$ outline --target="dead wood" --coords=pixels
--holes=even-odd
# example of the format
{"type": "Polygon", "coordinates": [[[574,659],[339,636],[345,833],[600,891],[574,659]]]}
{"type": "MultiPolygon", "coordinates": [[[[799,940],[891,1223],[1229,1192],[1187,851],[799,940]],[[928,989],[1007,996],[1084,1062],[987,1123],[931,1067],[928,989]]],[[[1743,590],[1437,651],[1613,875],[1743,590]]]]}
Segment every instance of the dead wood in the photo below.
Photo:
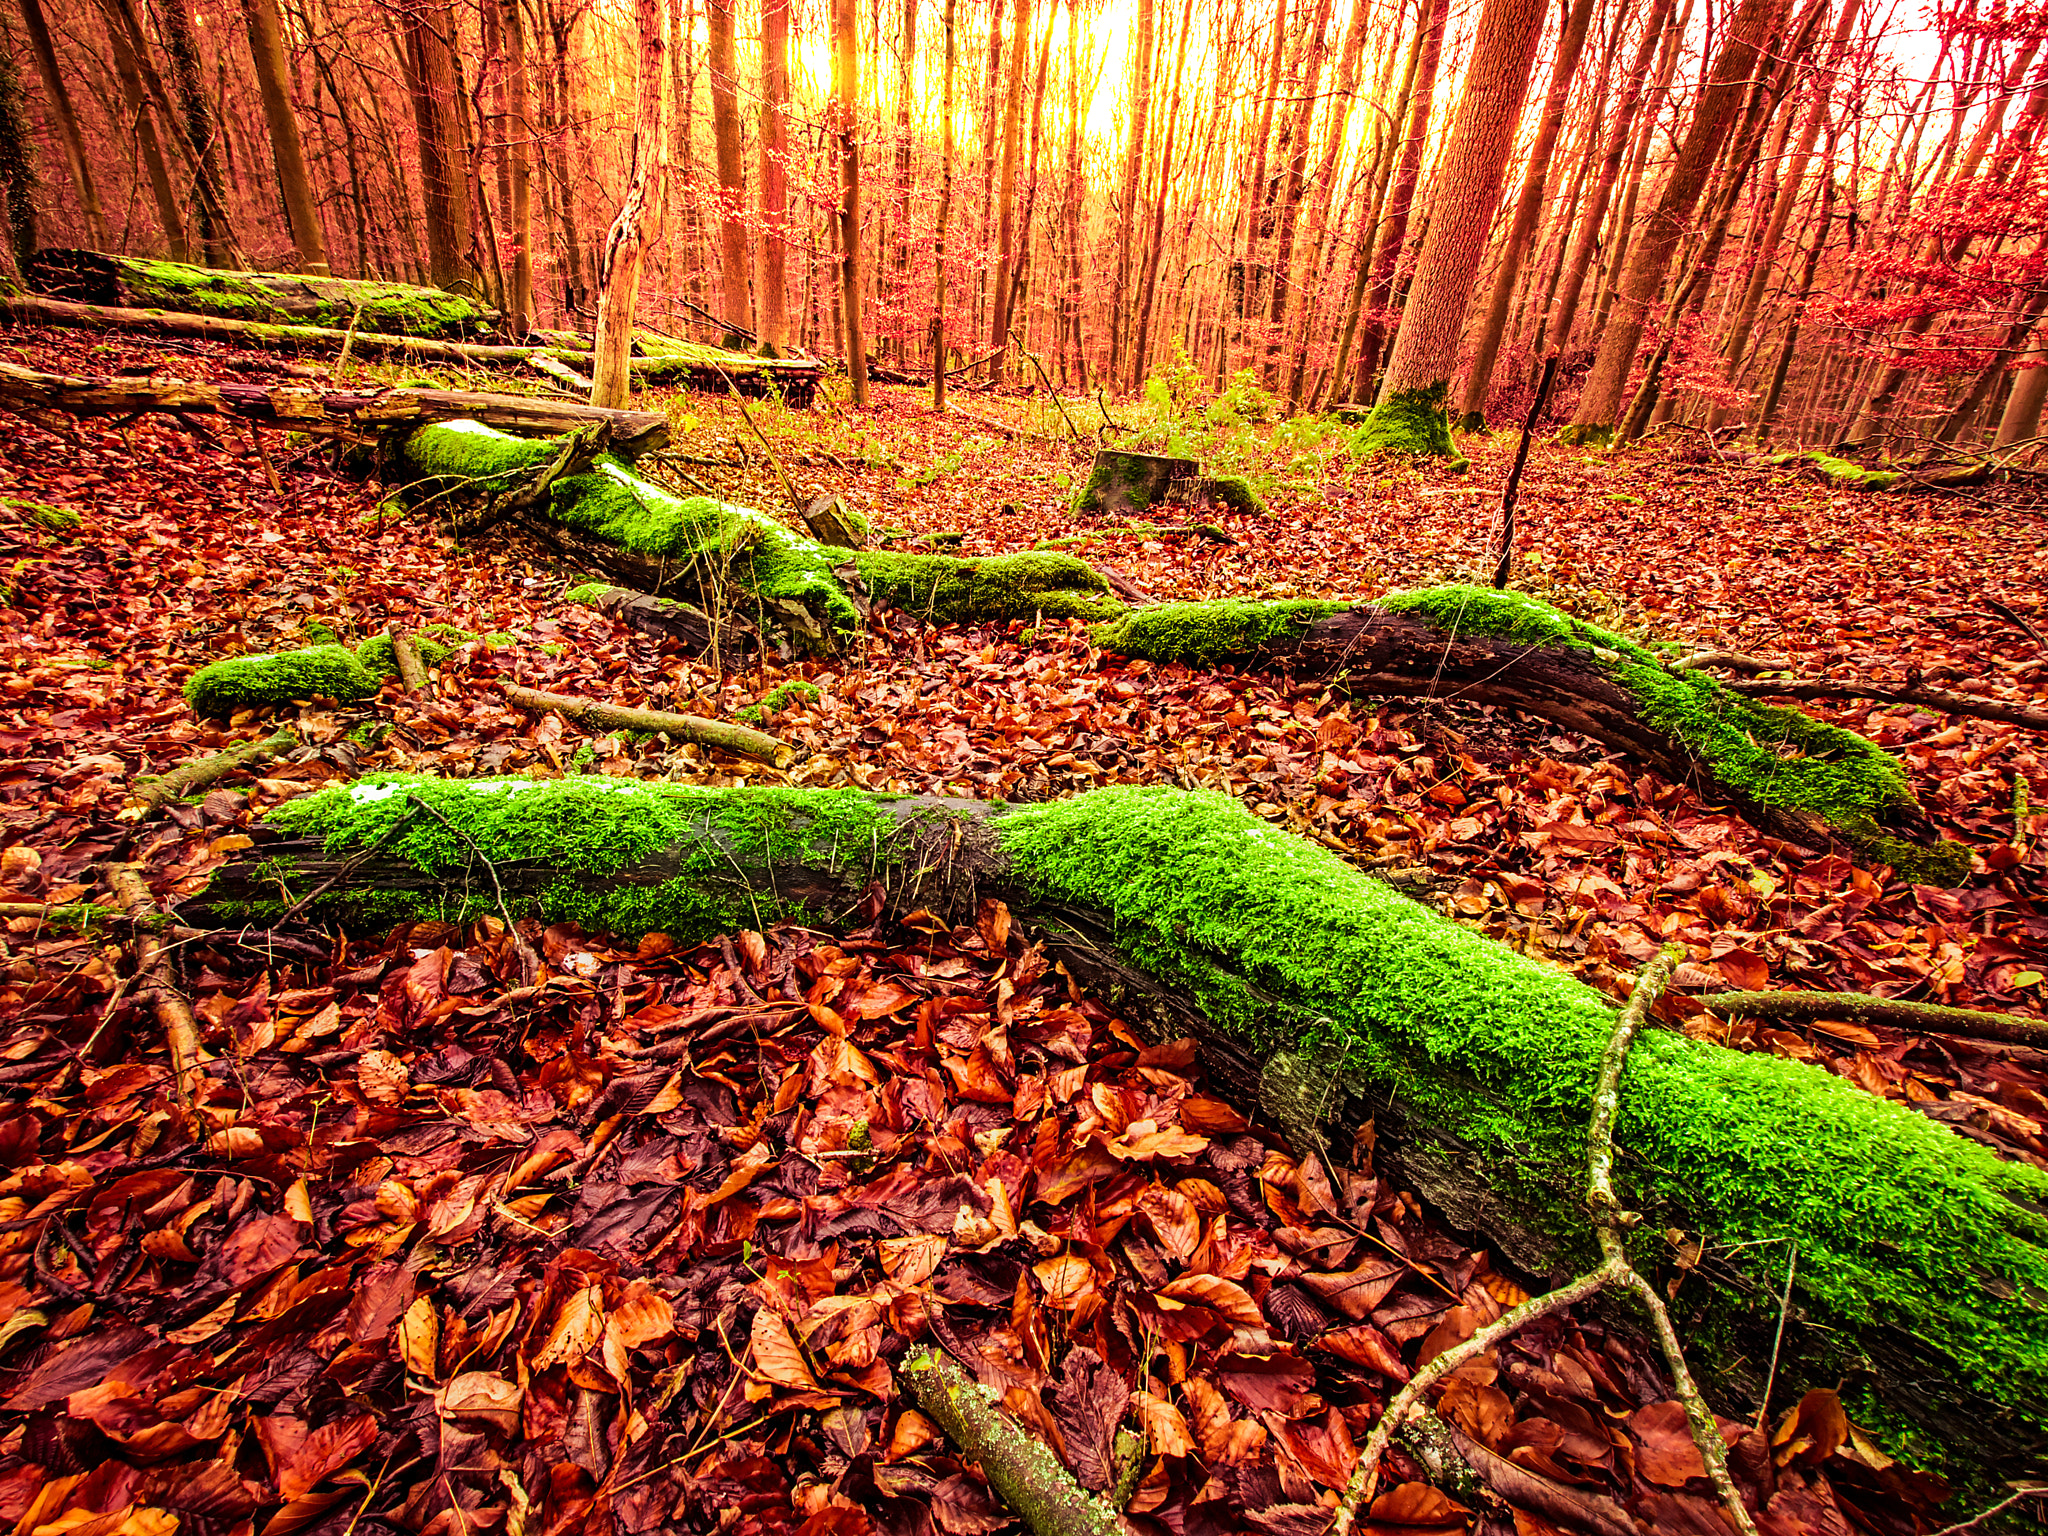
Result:
{"type": "Polygon", "coordinates": [[[292,728],[284,727],[269,737],[241,744],[182,764],[161,776],[137,786],[120,816],[125,820],[137,820],[171,802],[210,785],[232,771],[264,762],[296,747],[300,739],[292,728]]]}
{"type": "Polygon", "coordinates": [[[508,701],[523,710],[556,712],[571,720],[606,730],[632,730],[661,733],[781,768],[789,765],[795,758],[795,749],[771,736],[739,724],[662,711],[633,708],[555,694],[508,684],[504,690],[508,701]]]}
{"type": "Polygon", "coordinates": [[[112,866],[107,878],[121,908],[138,926],[136,961],[139,990],[150,997],[170,1055],[174,1099],[189,1114],[193,1113],[200,1062],[201,1039],[191,1008],[176,983],[169,958],[159,938],[148,929],[160,911],[137,865],[112,866]]]}
{"type": "Polygon", "coordinates": [[[2048,1022],[2021,1016],[1855,993],[1765,991],[1706,994],[1693,999],[1711,1012],[1734,1016],[1765,1017],[1791,1021],[1847,1018],[1925,1033],[2048,1047],[2048,1022]]]}
{"type": "Polygon", "coordinates": [[[418,693],[427,686],[427,676],[417,649],[410,635],[402,630],[394,630],[390,635],[393,660],[403,687],[407,693],[418,693]]]}
{"type": "Polygon", "coordinates": [[[1916,705],[1947,714],[1979,718],[2020,725],[2035,730],[2048,730],[2048,711],[1912,682],[1890,683],[1881,681],[1759,677],[1726,683],[1730,691],[1749,696],[1806,700],[1827,699],[1860,700],[1916,705]]]}
{"type": "Polygon", "coordinates": [[[739,666],[760,649],[759,632],[739,614],[729,613],[716,620],[701,608],[676,599],[654,596],[622,587],[594,583],[576,587],[564,596],[611,615],[645,635],[675,641],[690,655],[715,658],[720,666],[739,666]]]}

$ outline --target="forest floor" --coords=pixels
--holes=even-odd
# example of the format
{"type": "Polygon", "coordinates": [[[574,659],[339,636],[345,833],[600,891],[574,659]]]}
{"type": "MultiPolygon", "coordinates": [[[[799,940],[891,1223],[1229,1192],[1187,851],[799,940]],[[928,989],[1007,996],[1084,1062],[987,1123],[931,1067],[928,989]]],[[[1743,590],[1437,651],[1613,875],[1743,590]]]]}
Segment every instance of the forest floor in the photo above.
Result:
{"type": "MultiPolygon", "coordinates": [[[[279,957],[202,943],[178,954],[211,1055],[204,1144],[179,1145],[159,1034],[120,944],[17,916],[6,921],[0,1075],[0,1517],[22,1536],[266,1532],[802,1531],[803,1536],[981,1536],[1008,1520],[892,1379],[910,1339],[930,1336],[967,1360],[1096,1487],[1126,1419],[1147,1441],[1131,1523],[1144,1533],[1315,1536],[1394,1385],[1549,1277],[1515,1276],[1371,1171],[1369,1144],[1336,1177],[1208,1094],[1191,1046],[1143,1044],[988,905],[971,928],[741,934],[694,952],[548,929],[543,977],[520,986],[503,931],[428,924],[279,957]]],[[[2028,731],[1889,706],[1812,707],[1892,748],[1939,829],[1979,855],[1962,887],[1936,890],[1790,845],[1555,728],[1451,700],[1357,704],[1282,677],[1131,662],[1092,650],[1083,628],[930,629],[893,615],[848,655],[719,675],[558,596],[580,574],[503,535],[456,547],[423,521],[379,516],[376,489],[227,422],[197,439],[161,416],[123,425],[12,420],[1,444],[0,902],[95,900],[109,860],[137,861],[163,904],[196,894],[270,806],[363,772],[598,774],[1038,798],[1124,781],[1214,788],[1611,995],[1664,942],[1686,946],[1668,1010],[1688,1030],[1816,1063],[2016,1157],[2048,1167],[2048,1052],[1835,1021],[1783,1028],[1710,1021],[1686,994],[1776,986],[1875,992],[2041,1017],[2048,993],[2048,764],[2028,731]],[[473,631],[422,693],[296,712],[306,748],[147,822],[121,814],[136,779],[261,731],[195,720],[179,689],[217,657],[437,623],[473,631]],[[816,685],[765,719],[801,756],[786,774],[513,710],[500,682],[728,718],[795,678],[816,685]]],[[[1802,673],[1906,677],[2048,704],[2048,509],[2014,492],[1859,496],[1687,445],[1609,457],[1537,445],[1524,483],[1517,585],[1606,626],[1791,660],[1802,673]]],[[[1052,541],[1163,600],[1229,595],[1367,597],[1488,567],[1513,435],[1473,441],[1468,475],[1351,460],[1334,433],[1111,405],[1162,444],[1177,434],[1269,488],[1268,514],[1220,518],[1236,543],[1092,527],[1065,509],[1086,461],[1042,404],[965,392],[966,417],[933,418],[920,392],[882,386],[871,410],[751,408],[793,478],[907,534],[959,533],[967,555],[1052,541]]],[[[1438,1411],[1566,1501],[1565,1529],[1724,1530],[1655,1353],[1589,1312],[1547,1323],[1454,1377],[1438,1411]]],[[[1854,1529],[1904,1536],[1959,1518],[1817,1392],[1735,1452],[1775,1536],[1854,1529]]],[[[731,401],[667,396],[677,440],[652,473],[768,509],[785,500],[731,401]]],[[[259,376],[278,365],[213,348],[17,332],[7,352],[39,369],[259,376]]],[[[1432,1491],[1403,1452],[1367,1529],[1543,1533],[1542,1516],[1432,1491]]]]}

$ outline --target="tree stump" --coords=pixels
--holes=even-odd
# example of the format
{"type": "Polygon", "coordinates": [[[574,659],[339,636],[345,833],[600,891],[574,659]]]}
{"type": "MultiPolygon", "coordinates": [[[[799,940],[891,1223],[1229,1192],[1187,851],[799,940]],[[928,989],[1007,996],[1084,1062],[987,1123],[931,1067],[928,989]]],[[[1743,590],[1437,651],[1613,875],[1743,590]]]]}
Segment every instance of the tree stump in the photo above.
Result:
{"type": "Polygon", "coordinates": [[[1168,499],[1178,483],[1194,481],[1200,467],[1190,459],[1106,449],[1098,451],[1089,477],[1076,495],[1071,507],[1074,512],[1140,518],[1168,499]]]}

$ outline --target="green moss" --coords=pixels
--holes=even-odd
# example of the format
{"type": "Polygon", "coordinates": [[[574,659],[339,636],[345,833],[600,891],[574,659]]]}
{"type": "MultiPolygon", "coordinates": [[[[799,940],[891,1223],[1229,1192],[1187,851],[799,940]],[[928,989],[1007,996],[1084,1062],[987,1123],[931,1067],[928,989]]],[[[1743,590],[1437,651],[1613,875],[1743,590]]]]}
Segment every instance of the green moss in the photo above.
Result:
{"type": "MultiPolygon", "coordinates": [[[[1039,899],[1109,911],[1119,949],[1157,978],[1191,991],[1205,1012],[1261,1059],[1284,1049],[1379,1086],[1422,1121],[1452,1132],[1505,1196],[1525,1191],[1528,1216],[1567,1254],[1585,1248],[1584,1218],[1567,1192],[1580,1186],[1592,1087],[1614,1021],[1611,1005],[1579,982],[1439,917],[1314,845],[1260,822],[1227,797],[1159,788],[1118,787],[1047,805],[1010,808],[994,824],[1003,850],[1039,899]]],[[[1624,1080],[1619,1127],[1625,1200],[1653,1214],[1663,1207],[1688,1213],[1717,1246],[1798,1241],[1800,1290],[1821,1324],[1892,1325],[1950,1355],[1972,1386],[2027,1420],[2048,1428],[2048,1223],[2048,1178],[1815,1068],[1654,1031],[1638,1039],[1624,1080]]],[[[1774,1292],[1761,1284],[1752,1323],[1775,1317],[1774,1292]]]]}
{"type": "Polygon", "coordinates": [[[822,697],[821,691],[816,685],[801,679],[789,679],[779,684],[755,704],[737,710],[734,717],[743,723],[756,726],[762,725],[769,716],[789,707],[796,701],[812,704],[818,703],[822,697]]]}
{"type": "Polygon", "coordinates": [[[163,260],[116,257],[120,282],[132,302],[140,306],[261,323],[314,326],[436,338],[459,338],[489,331],[497,321],[496,312],[468,297],[430,288],[373,280],[312,278],[299,275],[222,271],[163,260]]]}
{"type": "Polygon", "coordinates": [[[1263,516],[1267,508],[1254,489],[1250,480],[1242,475],[1225,474],[1207,477],[1202,481],[1202,489],[1205,494],[1224,507],[1244,515],[1263,516]]]}
{"type": "Polygon", "coordinates": [[[183,693],[194,710],[205,717],[224,718],[244,709],[273,707],[301,700],[325,698],[347,703],[375,696],[381,681],[363,666],[356,653],[337,645],[321,645],[282,653],[248,655],[216,662],[200,670],[187,683],[183,693]]]}
{"type": "MultiPolygon", "coordinates": [[[[380,679],[398,676],[398,671],[390,635],[381,634],[365,640],[356,650],[357,657],[367,671],[380,679]]],[[[423,666],[430,667],[437,666],[451,654],[451,648],[422,632],[413,636],[414,648],[423,666]]]]}
{"type": "Polygon", "coordinates": [[[1114,621],[1093,627],[1090,640],[1105,650],[1157,662],[1178,662],[1205,665],[1264,656],[1275,646],[1291,643],[1313,622],[1345,609],[1346,603],[1308,600],[1262,601],[1224,599],[1200,602],[1163,604],[1133,610],[1114,621]]]}
{"type": "Polygon", "coordinates": [[[510,778],[452,781],[389,775],[322,791],[278,806],[267,820],[288,835],[319,839],[332,858],[373,848],[430,876],[429,889],[352,890],[321,897],[314,909],[347,920],[385,922],[432,917],[462,920],[496,908],[491,872],[478,865],[478,853],[495,867],[519,911],[612,933],[668,932],[687,942],[779,921],[828,922],[835,916],[774,893],[773,864],[803,859],[878,872],[888,863],[899,823],[873,799],[856,791],[758,789],[743,792],[585,776],[555,782],[510,778]],[[461,834],[413,809],[413,797],[440,812],[461,834]]]}
{"type": "MultiPolygon", "coordinates": [[[[1120,453],[1112,456],[1097,455],[1087,478],[1071,499],[1069,508],[1076,513],[1093,512],[1136,518],[1151,510],[1155,502],[1156,478],[1148,471],[1141,471],[1129,455],[1120,453]]],[[[1196,466],[1188,460],[1185,473],[1192,474],[1196,466]]]]}
{"type": "Polygon", "coordinates": [[[932,554],[862,551],[852,557],[875,602],[948,623],[990,623],[1047,618],[1107,619],[1123,610],[1100,574],[1082,562],[1062,554],[1036,551],[973,559],[932,554]]]}
{"type": "Polygon", "coordinates": [[[580,584],[564,591],[561,595],[561,601],[580,604],[591,604],[613,588],[611,583],[600,581],[593,581],[580,584]]]}
{"type": "Polygon", "coordinates": [[[0,504],[15,509],[21,513],[25,522],[45,533],[65,535],[77,532],[83,526],[83,516],[78,511],[23,499],[0,496],[0,504]]]}
{"type": "Polygon", "coordinates": [[[1622,636],[1580,621],[1522,594],[1460,584],[1389,595],[1379,605],[1390,611],[1410,614],[1448,634],[1477,634],[1531,646],[1568,645],[1591,651],[1603,669],[1637,699],[1644,722],[1681,741],[1709,766],[1719,783],[1759,804],[1820,821],[1867,857],[1885,862],[1906,877],[1952,883],[1968,870],[1969,850],[1954,843],[1928,849],[1901,839],[1889,828],[1917,806],[1901,766],[1873,742],[1795,709],[1758,703],[1733,693],[1702,672],[1671,673],[1649,651],[1622,636]]]}
{"type": "Polygon", "coordinates": [[[1446,459],[1446,467],[1461,472],[1469,463],[1452,442],[1447,409],[1448,381],[1385,396],[1374,405],[1364,424],[1351,437],[1355,453],[1393,452],[1446,459]]]}
{"type": "Polygon", "coordinates": [[[1902,478],[1899,472],[1869,469],[1849,461],[1817,451],[1799,452],[1795,451],[1771,455],[1769,462],[1777,465],[1804,464],[1814,469],[1832,484],[1843,488],[1870,491],[1880,491],[1892,488],[1902,478]]]}
{"type": "Polygon", "coordinates": [[[1613,446],[1614,432],[1613,424],[1587,424],[1572,423],[1562,427],[1555,438],[1559,444],[1570,447],[1607,448],[1613,446]]]}

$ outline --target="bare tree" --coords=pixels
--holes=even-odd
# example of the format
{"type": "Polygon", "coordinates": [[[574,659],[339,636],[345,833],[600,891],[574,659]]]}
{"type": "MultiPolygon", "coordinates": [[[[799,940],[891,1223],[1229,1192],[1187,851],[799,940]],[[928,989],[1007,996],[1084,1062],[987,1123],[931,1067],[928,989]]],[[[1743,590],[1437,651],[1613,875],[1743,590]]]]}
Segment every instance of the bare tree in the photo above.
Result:
{"type": "Polygon", "coordinates": [[[787,181],[789,79],[786,56],[789,25],[789,0],[761,0],[762,39],[761,50],[762,94],[760,125],[760,203],[762,218],[758,270],[759,284],[759,335],[772,348],[787,350],[791,343],[787,313],[786,233],[788,204],[787,181]]]}
{"type": "Polygon", "coordinates": [[[746,199],[735,55],[734,0],[706,0],[707,52],[716,172],[721,193],[718,225],[721,293],[721,316],[726,326],[725,345],[738,345],[751,317],[747,255],[748,237],[742,213],[746,199]]]}

